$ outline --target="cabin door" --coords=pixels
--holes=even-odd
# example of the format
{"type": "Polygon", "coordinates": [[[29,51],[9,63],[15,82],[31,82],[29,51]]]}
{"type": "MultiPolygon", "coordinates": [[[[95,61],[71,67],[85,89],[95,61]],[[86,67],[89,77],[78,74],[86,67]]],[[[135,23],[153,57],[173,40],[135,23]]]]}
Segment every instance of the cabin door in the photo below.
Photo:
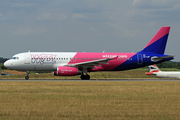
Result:
{"type": "Polygon", "coordinates": [[[30,64],[30,54],[29,53],[25,54],[24,64],[25,63],[26,64],[30,64]]]}
{"type": "Polygon", "coordinates": [[[143,59],[142,54],[137,54],[137,64],[143,64],[143,59]]]}

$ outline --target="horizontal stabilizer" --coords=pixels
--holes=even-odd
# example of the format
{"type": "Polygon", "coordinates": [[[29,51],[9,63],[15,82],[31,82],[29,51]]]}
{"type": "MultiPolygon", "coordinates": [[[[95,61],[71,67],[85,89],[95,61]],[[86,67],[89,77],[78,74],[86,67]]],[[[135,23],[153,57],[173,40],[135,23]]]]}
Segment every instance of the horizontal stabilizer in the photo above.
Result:
{"type": "Polygon", "coordinates": [[[151,58],[151,61],[157,62],[167,58],[172,58],[173,57],[174,59],[174,55],[168,55],[170,56],[165,56],[159,57],[155,56],[151,58]]]}
{"type": "Polygon", "coordinates": [[[154,72],[146,72],[145,74],[149,76],[152,75],[153,75],[154,72]]]}

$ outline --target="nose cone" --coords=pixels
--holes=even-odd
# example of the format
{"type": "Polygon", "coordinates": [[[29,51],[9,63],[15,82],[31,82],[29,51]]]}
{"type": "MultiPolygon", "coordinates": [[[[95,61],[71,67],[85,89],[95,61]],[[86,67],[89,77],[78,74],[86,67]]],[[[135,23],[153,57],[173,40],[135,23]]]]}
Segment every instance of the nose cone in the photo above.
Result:
{"type": "Polygon", "coordinates": [[[9,60],[7,60],[4,64],[4,65],[6,68],[10,68],[11,64],[9,60]]]}

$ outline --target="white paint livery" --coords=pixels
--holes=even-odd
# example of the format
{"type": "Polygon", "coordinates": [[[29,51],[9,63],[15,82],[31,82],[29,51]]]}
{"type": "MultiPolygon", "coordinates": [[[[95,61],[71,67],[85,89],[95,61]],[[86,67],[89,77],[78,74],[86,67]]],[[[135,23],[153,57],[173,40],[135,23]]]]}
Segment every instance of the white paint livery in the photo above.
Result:
{"type": "Polygon", "coordinates": [[[155,76],[155,77],[170,78],[180,78],[180,71],[163,71],[159,70],[159,68],[155,65],[150,65],[149,68],[150,72],[146,72],[146,75],[155,76]]]}
{"type": "Polygon", "coordinates": [[[14,55],[12,58],[13,59],[8,60],[5,64],[5,66],[12,69],[21,70],[27,70],[31,71],[35,70],[44,71],[44,70],[49,71],[56,71],[58,66],[62,66],[67,65],[70,61],[76,54],[76,52],[25,52],[27,53],[22,53],[14,55]],[[25,64],[22,64],[23,63],[25,64]]]}

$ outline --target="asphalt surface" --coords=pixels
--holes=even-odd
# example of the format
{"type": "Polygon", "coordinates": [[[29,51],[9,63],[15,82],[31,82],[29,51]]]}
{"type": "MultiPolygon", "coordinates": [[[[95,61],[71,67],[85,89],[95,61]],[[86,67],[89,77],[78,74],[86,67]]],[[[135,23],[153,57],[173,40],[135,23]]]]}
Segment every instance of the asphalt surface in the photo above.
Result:
{"type": "Polygon", "coordinates": [[[104,82],[109,81],[114,81],[112,82],[116,81],[118,82],[129,81],[180,81],[180,79],[98,79],[84,80],[77,79],[73,80],[72,78],[72,80],[70,79],[64,80],[66,79],[31,79],[27,80],[23,79],[0,79],[0,81],[93,81],[91,82],[95,81],[93,82],[102,81],[106,81],[104,82]]]}

